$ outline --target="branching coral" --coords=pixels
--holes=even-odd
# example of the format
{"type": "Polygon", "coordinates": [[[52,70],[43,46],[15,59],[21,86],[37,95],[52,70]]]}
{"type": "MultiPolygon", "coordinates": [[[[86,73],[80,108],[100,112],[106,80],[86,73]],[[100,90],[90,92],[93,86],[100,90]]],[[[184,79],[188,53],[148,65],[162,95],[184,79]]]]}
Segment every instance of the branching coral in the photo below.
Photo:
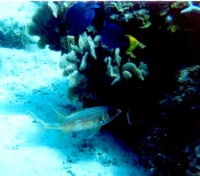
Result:
{"type": "Polygon", "coordinates": [[[129,8],[133,7],[134,4],[131,2],[105,2],[106,9],[107,8],[114,8],[115,10],[116,11],[120,13],[125,13],[125,11],[131,9],[129,8]]]}
{"type": "Polygon", "coordinates": [[[134,11],[134,15],[137,20],[142,22],[142,26],[141,24],[140,28],[146,28],[150,27],[151,24],[150,19],[149,11],[145,9],[139,9],[141,10],[134,11]]]}
{"type": "Polygon", "coordinates": [[[82,33],[80,36],[79,34],[78,46],[76,45],[71,45],[71,49],[74,50],[77,55],[77,56],[81,56],[79,55],[84,56],[85,54],[85,52],[89,52],[91,57],[94,59],[97,59],[95,48],[95,44],[91,37],[86,34],[86,32],[82,33]]]}
{"type": "Polygon", "coordinates": [[[87,80],[84,74],[84,72],[85,72],[89,71],[91,67],[90,65],[90,61],[93,60],[97,60],[96,51],[95,52],[96,45],[91,37],[86,34],[86,32],[81,34],[80,34],[78,39],[78,43],[75,43],[75,38],[72,36],[67,36],[66,39],[66,47],[69,52],[66,54],[65,52],[61,57],[60,64],[60,68],[64,70],[63,75],[68,77],[69,83],[69,90],[67,94],[68,95],[68,99],[72,101],[73,102],[80,101],[80,97],[86,89],[86,85],[87,80]],[[85,84],[85,86],[82,85],[85,84]]]}
{"type": "Polygon", "coordinates": [[[69,75],[74,71],[78,69],[77,63],[80,62],[77,57],[74,51],[72,50],[71,52],[67,54],[63,54],[61,57],[60,66],[60,68],[64,70],[63,73],[64,76],[68,76],[69,75]]]}
{"type": "Polygon", "coordinates": [[[144,3],[140,2],[105,2],[105,8],[107,15],[112,20],[129,22],[131,20],[140,21],[141,23],[140,29],[141,28],[147,28],[151,25],[149,11],[144,8],[144,3]],[[140,9],[136,9],[135,6],[139,5],[140,9]]]}
{"type": "Polygon", "coordinates": [[[67,40],[68,50],[70,50],[71,51],[66,54],[65,53],[61,56],[60,67],[60,68],[64,70],[63,74],[66,76],[67,76],[73,72],[73,71],[79,69],[77,70],[82,71],[86,69],[89,69],[89,67],[87,67],[88,61],[88,59],[97,59],[95,48],[95,44],[91,37],[89,36],[85,33],[84,33],[80,35],[79,34],[78,44],[76,45],[74,41],[75,41],[73,36],[67,36],[67,40]]]}
{"type": "Polygon", "coordinates": [[[132,2],[106,2],[104,3],[105,5],[105,10],[106,10],[109,15],[110,13],[110,19],[112,19],[120,21],[125,20],[127,23],[130,19],[134,18],[133,13],[132,14],[131,10],[134,5],[134,3],[132,2]]]}
{"type": "Polygon", "coordinates": [[[112,85],[113,85],[121,80],[121,76],[120,71],[122,74],[122,78],[128,80],[132,78],[136,78],[142,81],[144,81],[145,78],[148,74],[148,69],[146,64],[142,62],[141,61],[139,67],[138,67],[133,63],[132,62],[128,62],[121,67],[121,58],[119,54],[119,49],[118,47],[115,51],[114,59],[113,60],[110,56],[105,58],[104,60],[107,64],[107,74],[112,80],[111,86],[112,85]]]}
{"type": "Polygon", "coordinates": [[[114,54],[114,59],[113,59],[109,56],[104,59],[104,62],[107,63],[107,73],[108,77],[112,79],[112,81],[111,85],[115,84],[116,82],[120,81],[121,77],[120,79],[120,72],[119,68],[121,63],[121,58],[119,54],[120,53],[120,49],[118,48],[116,48],[114,54]],[[113,66],[112,64],[113,62],[113,66]]]}

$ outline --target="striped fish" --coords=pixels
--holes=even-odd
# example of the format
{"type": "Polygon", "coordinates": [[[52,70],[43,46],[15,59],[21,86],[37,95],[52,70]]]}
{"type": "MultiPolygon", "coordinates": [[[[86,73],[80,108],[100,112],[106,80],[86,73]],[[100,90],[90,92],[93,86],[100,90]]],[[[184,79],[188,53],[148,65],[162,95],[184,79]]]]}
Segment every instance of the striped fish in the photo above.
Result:
{"type": "Polygon", "coordinates": [[[58,123],[56,124],[49,124],[43,121],[37,117],[33,114],[37,122],[41,123],[44,127],[46,129],[51,129],[60,130],[64,132],[65,133],[69,133],[85,131],[91,131],[93,134],[97,133],[103,125],[107,124],[110,122],[121,113],[121,110],[113,107],[105,106],[98,106],[96,107],[86,108],[75,112],[70,114],[66,116],[63,115],[54,109],[57,115],[58,119],[58,123]]]}

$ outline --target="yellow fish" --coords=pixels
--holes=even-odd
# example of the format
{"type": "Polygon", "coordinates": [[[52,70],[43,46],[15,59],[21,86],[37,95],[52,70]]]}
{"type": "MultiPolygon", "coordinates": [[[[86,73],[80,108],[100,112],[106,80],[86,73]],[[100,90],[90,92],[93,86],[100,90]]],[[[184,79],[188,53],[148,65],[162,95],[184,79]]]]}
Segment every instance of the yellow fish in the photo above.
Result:
{"type": "Polygon", "coordinates": [[[124,35],[128,37],[130,44],[129,48],[126,50],[126,54],[129,55],[131,56],[129,57],[135,58],[137,57],[133,54],[133,50],[135,50],[138,46],[142,49],[146,47],[146,46],[137,40],[137,39],[130,35],[124,35]]]}
{"type": "Polygon", "coordinates": [[[66,116],[63,115],[54,109],[57,115],[58,119],[59,119],[57,124],[49,124],[43,121],[37,117],[32,113],[31,113],[35,118],[35,120],[43,125],[45,129],[49,129],[60,130],[64,132],[65,133],[71,133],[85,131],[92,133],[91,136],[99,131],[102,126],[109,123],[110,122],[121,113],[121,110],[113,107],[105,106],[98,106],[96,107],[86,108],[75,112],[70,114],[66,116]]]}

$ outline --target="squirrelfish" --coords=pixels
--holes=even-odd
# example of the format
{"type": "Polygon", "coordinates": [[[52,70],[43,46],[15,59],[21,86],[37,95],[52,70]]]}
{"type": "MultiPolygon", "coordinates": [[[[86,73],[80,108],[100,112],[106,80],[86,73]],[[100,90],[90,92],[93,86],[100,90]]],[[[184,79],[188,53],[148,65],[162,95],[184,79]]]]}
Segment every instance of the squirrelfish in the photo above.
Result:
{"type": "Polygon", "coordinates": [[[46,129],[51,129],[60,130],[64,132],[65,133],[71,133],[75,132],[88,131],[92,134],[89,135],[92,135],[98,132],[102,126],[109,123],[110,122],[121,113],[121,110],[113,107],[105,106],[98,106],[96,107],[86,108],[82,110],[77,111],[66,116],[63,115],[54,109],[56,112],[59,119],[57,124],[49,124],[43,121],[34,115],[36,122],[37,122],[41,123],[44,127],[46,129]]]}

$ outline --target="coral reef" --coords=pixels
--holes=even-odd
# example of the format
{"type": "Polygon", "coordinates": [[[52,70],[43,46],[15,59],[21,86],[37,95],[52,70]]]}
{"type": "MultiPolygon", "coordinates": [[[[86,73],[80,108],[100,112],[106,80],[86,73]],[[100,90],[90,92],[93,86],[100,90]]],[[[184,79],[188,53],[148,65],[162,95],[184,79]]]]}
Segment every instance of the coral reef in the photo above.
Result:
{"type": "Polygon", "coordinates": [[[49,45],[49,48],[53,50],[62,50],[62,47],[60,43],[60,37],[65,36],[65,32],[66,28],[64,26],[64,17],[63,17],[66,10],[70,5],[72,3],[68,2],[56,2],[52,3],[48,2],[42,2],[39,9],[36,12],[32,18],[32,22],[28,26],[28,31],[30,35],[35,36],[33,35],[39,36],[38,47],[42,49],[43,48],[47,45],[49,45]]]}
{"type": "Polygon", "coordinates": [[[78,103],[76,102],[80,101],[80,96],[79,98],[80,92],[82,92],[88,87],[84,86],[87,84],[87,78],[82,74],[81,74],[76,70],[70,74],[68,78],[69,82],[69,88],[67,92],[67,96],[68,100],[72,102],[73,103],[78,103]]]}
{"type": "Polygon", "coordinates": [[[91,37],[86,34],[86,32],[85,32],[81,34],[80,33],[77,45],[74,42],[73,36],[67,36],[67,40],[68,50],[70,50],[71,51],[66,54],[65,53],[61,56],[60,67],[60,68],[64,70],[63,75],[68,77],[69,83],[69,90],[67,94],[68,100],[73,100],[70,102],[76,102],[81,101],[82,92],[83,93],[87,90],[87,86],[83,86],[83,84],[86,84],[87,79],[83,72],[86,72],[90,71],[90,66],[91,68],[90,61],[93,60],[97,60],[97,58],[95,48],[95,44],[91,37]]]}
{"type": "Polygon", "coordinates": [[[106,14],[107,18],[109,18],[113,20],[120,21],[128,22],[133,19],[137,19],[136,20],[141,22],[141,24],[140,28],[148,28],[151,24],[150,19],[149,10],[145,9],[145,4],[142,2],[121,2],[117,1],[119,2],[105,2],[105,6],[106,14]],[[140,9],[135,9],[135,5],[136,6],[139,5],[140,9]]]}
{"type": "MultiPolygon", "coordinates": [[[[166,95],[164,99],[160,101],[162,116],[165,122],[165,125],[168,126],[166,134],[168,136],[168,140],[172,141],[173,140],[178,141],[177,146],[176,144],[177,150],[175,154],[174,152],[174,157],[178,160],[180,168],[189,165],[189,168],[185,171],[189,175],[194,175],[200,172],[198,161],[198,149],[200,133],[200,115],[199,117],[200,109],[200,78],[199,80],[200,72],[200,65],[196,65],[182,69],[180,69],[177,76],[177,88],[171,93],[166,95]],[[179,159],[180,155],[182,158],[182,161],[179,159]],[[194,148],[196,150],[194,153],[194,148]],[[181,153],[183,153],[182,157],[181,153]]],[[[164,148],[165,156],[169,155],[164,148]]],[[[170,148],[171,152],[175,148],[170,148]]],[[[167,147],[163,145],[162,148],[167,147]]]]}
{"type": "Polygon", "coordinates": [[[58,2],[51,4],[44,2],[33,17],[33,22],[29,26],[29,32],[40,37],[38,44],[41,48],[48,44],[51,50],[61,50],[60,68],[63,70],[63,75],[67,77],[69,84],[69,88],[67,94],[68,99],[73,103],[82,102],[84,107],[99,105],[111,105],[119,107],[123,110],[121,117],[104,129],[110,130],[113,134],[127,143],[136,151],[140,158],[140,162],[155,176],[164,175],[174,176],[175,175],[194,175],[200,172],[198,163],[199,159],[199,145],[200,135],[199,128],[200,106],[199,81],[200,35],[200,24],[199,3],[197,2],[126,2],[98,2],[99,8],[95,9],[95,15],[91,23],[84,32],[78,35],[68,35],[66,31],[67,27],[64,21],[65,11],[69,9],[73,3],[58,2]],[[119,45],[115,48],[110,48],[102,44],[102,32],[106,23],[111,23],[118,26],[129,40],[127,41],[128,45],[119,45]],[[131,46],[130,35],[135,42],[134,55],[126,52],[131,46]],[[140,43],[135,38],[142,42],[140,46],[143,49],[137,49],[140,43]],[[44,11],[47,15],[44,18],[44,11]]]}
{"type": "Polygon", "coordinates": [[[24,49],[28,44],[33,43],[33,41],[28,35],[27,30],[27,26],[24,24],[13,18],[9,18],[3,19],[5,18],[1,19],[0,20],[0,46],[8,48],[24,49]]]}
{"type": "MultiPolygon", "coordinates": [[[[120,55],[120,50],[121,49],[117,48],[113,51],[109,51],[106,47],[102,48],[101,45],[101,39],[100,35],[94,36],[94,39],[85,32],[79,35],[77,43],[73,41],[75,41],[74,36],[67,36],[66,43],[66,49],[71,52],[65,53],[61,56],[60,67],[63,71],[63,75],[68,77],[69,81],[73,80],[73,84],[69,83],[70,92],[68,95],[68,100],[73,100],[72,102],[82,101],[83,94],[89,99],[91,96],[93,100],[93,96],[89,94],[96,94],[96,100],[98,96],[97,93],[93,93],[91,89],[89,90],[92,92],[87,93],[92,80],[94,80],[89,76],[94,72],[92,64],[101,62],[101,64],[104,64],[103,69],[107,68],[106,74],[104,72],[97,74],[99,70],[95,70],[95,74],[99,77],[104,77],[103,83],[107,82],[107,86],[113,85],[120,81],[122,76],[124,79],[123,72],[126,70],[131,72],[133,79],[135,77],[143,81],[146,76],[147,76],[148,72],[147,65],[141,62],[139,68],[133,63],[130,62],[121,67],[121,61],[122,59],[120,55]],[[99,59],[104,55],[105,59],[99,59]],[[77,77],[83,78],[83,82],[77,77]],[[90,80],[86,85],[86,80],[90,80]],[[81,86],[81,84],[85,84],[85,86],[81,86]],[[129,65],[126,69],[126,65],[129,65]],[[101,53],[99,50],[101,49],[101,53]],[[72,95],[75,97],[74,99],[72,95]],[[107,55],[104,54],[107,53],[107,55]],[[77,81],[77,83],[74,82],[77,81]],[[87,72],[87,77],[86,75],[87,72]]],[[[97,80],[94,81],[97,82],[97,80]]],[[[98,83],[101,84],[101,82],[98,83]]],[[[100,72],[103,70],[99,71],[100,72]]]]}

